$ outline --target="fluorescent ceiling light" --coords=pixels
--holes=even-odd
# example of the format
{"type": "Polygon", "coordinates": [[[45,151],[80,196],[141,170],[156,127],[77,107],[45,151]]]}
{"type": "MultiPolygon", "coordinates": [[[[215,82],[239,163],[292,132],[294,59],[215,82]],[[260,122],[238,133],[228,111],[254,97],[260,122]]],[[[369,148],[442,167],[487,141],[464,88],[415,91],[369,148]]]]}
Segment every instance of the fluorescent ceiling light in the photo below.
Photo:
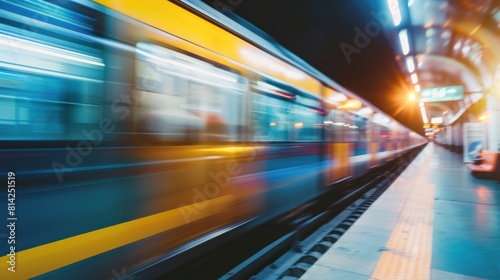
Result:
{"type": "Polygon", "coordinates": [[[415,63],[414,65],[413,57],[408,57],[407,56],[406,61],[407,68],[410,73],[414,72],[415,68],[415,63]]]}
{"type": "Polygon", "coordinates": [[[397,0],[387,0],[390,12],[395,26],[398,26],[401,22],[401,14],[399,6],[399,1],[397,0]]]}
{"type": "Polygon", "coordinates": [[[418,77],[416,73],[412,73],[411,75],[411,79],[413,84],[417,84],[418,82],[418,77]]]}
{"type": "Polygon", "coordinates": [[[407,29],[404,29],[399,31],[399,37],[402,50],[403,54],[406,55],[409,53],[410,49],[407,29]]]}

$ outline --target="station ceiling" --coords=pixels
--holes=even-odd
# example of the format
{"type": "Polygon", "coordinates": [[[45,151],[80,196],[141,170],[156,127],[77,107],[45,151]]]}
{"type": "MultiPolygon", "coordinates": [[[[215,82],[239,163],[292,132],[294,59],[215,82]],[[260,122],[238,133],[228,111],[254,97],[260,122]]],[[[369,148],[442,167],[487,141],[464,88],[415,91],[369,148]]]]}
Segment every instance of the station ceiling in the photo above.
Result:
{"type": "Polygon", "coordinates": [[[433,117],[442,117],[445,124],[451,124],[469,107],[482,98],[484,94],[492,90],[495,83],[495,76],[499,62],[500,9],[498,1],[490,0],[411,0],[407,1],[387,0],[388,10],[391,11],[392,25],[388,23],[384,27],[395,52],[395,58],[399,63],[401,71],[408,76],[407,81],[418,92],[424,89],[459,85],[463,86],[464,94],[464,99],[453,101],[424,103],[425,109],[429,123],[433,117]],[[415,70],[411,72],[408,66],[408,60],[413,60],[415,64],[415,70]],[[395,6],[399,6],[400,13],[399,20],[395,6]]]}
{"type": "Polygon", "coordinates": [[[471,106],[482,98],[494,85],[499,78],[500,47],[500,0],[355,0],[351,1],[293,0],[215,0],[203,1],[226,13],[235,14],[247,20],[272,36],[280,43],[344,86],[352,90],[404,124],[418,132],[422,132],[422,124],[431,122],[432,118],[442,118],[444,125],[452,124],[471,106]],[[412,105],[407,102],[408,95],[414,93],[418,96],[423,89],[462,85],[465,98],[458,100],[435,102],[421,102],[417,99],[412,105]]]}

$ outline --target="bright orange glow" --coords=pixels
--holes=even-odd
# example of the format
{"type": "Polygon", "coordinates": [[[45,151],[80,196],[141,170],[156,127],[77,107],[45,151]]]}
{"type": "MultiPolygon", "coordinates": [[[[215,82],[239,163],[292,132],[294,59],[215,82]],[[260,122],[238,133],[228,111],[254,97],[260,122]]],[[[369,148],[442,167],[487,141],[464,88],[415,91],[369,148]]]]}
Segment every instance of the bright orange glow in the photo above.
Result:
{"type": "Polygon", "coordinates": [[[296,128],[303,128],[304,124],[302,123],[295,123],[294,126],[296,128]]]}
{"type": "Polygon", "coordinates": [[[416,98],[415,92],[414,94],[413,92],[409,94],[409,101],[413,102],[414,100],[415,102],[416,98]]]}
{"type": "Polygon", "coordinates": [[[418,97],[413,89],[408,87],[407,81],[402,79],[398,79],[394,85],[393,83],[390,97],[385,100],[386,103],[388,103],[387,107],[392,109],[394,112],[391,117],[398,117],[402,119],[408,120],[412,123],[413,127],[418,127],[422,125],[422,119],[420,110],[418,106],[415,106],[418,101],[418,97]],[[415,101],[410,101],[410,93],[415,93],[415,101]]]}

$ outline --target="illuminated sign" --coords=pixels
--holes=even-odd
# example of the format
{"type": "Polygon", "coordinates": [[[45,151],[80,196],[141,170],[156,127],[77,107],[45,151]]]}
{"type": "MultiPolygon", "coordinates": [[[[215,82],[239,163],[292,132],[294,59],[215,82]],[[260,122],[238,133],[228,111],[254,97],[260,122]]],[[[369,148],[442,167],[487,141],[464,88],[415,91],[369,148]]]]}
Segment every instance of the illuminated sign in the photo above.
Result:
{"type": "Polygon", "coordinates": [[[430,128],[430,124],[426,123],[423,125],[424,130],[426,128],[430,128]]]}
{"type": "Polygon", "coordinates": [[[462,100],[464,97],[464,91],[463,86],[451,86],[447,87],[443,87],[433,88],[422,89],[420,92],[420,102],[436,102],[447,101],[462,100]]]}

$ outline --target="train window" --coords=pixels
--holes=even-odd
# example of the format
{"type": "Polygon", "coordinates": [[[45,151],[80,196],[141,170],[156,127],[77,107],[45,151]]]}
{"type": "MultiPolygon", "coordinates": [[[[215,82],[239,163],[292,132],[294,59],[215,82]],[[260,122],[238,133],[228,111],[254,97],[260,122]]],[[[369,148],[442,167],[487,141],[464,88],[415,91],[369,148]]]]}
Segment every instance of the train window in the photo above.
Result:
{"type": "Polygon", "coordinates": [[[347,142],[362,142],[367,141],[367,137],[366,133],[367,127],[367,122],[365,118],[361,116],[353,114],[351,114],[349,124],[349,125],[345,127],[348,128],[345,132],[345,138],[347,142]]]}
{"type": "Polygon", "coordinates": [[[254,94],[253,97],[252,116],[253,122],[253,140],[258,141],[287,141],[291,139],[289,133],[291,130],[291,125],[290,118],[292,104],[284,100],[260,94],[254,94]]]}
{"type": "Polygon", "coordinates": [[[324,122],[326,130],[327,137],[327,141],[332,142],[352,142],[367,141],[367,120],[362,117],[345,111],[339,110],[331,110],[327,116],[324,122]]]}
{"type": "Polygon", "coordinates": [[[299,105],[294,105],[291,113],[293,126],[292,131],[292,136],[291,140],[300,141],[321,141],[321,128],[322,116],[318,112],[313,109],[299,105]]]}
{"type": "Polygon", "coordinates": [[[139,132],[147,134],[160,141],[190,141],[201,142],[238,141],[243,139],[244,135],[245,115],[244,105],[246,84],[246,80],[241,76],[226,70],[221,69],[211,64],[165,48],[147,43],[138,43],[136,57],[136,89],[142,97],[136,108],[136,119],[139,132]]]}
{"type": "MultiPolygon", "coordinates": [[[[258,141],[321,141],[321,128],[322,116],[315,110],[297,103],[289,99],[267,95],[263,92],[253,94],[252,118],[253,124],[253,140],[258,141]]],[[[285,91],[277,91],[281,93],[285,91]]]]}
{"type": "Polygon", "coordinates": [[[331,110],[327,116],[324,123],[325,125],[327,137],[327,141],[339,143],[343,142],[347,142],[347,138],[346,135],[350,125],[350,119],[349,115],[345,111],[337,110],[331,110]]]}
{"type": "Polygon", "coordinates": [[[5,9],[2,17],[6,19],[0,29],[0,128],[3,132],[0,139],[5,140],[39,139],[44,140],[76,140],[85,138],[81,130],[93,128],[103,115],[103,81],[105,65],[101,46],[89,39],[98,23],[98,17],[89,10],[77,4],[68,2],[66,6],[44,1],[4,1],[5,9]],[[44,22],[33,20],[35,15],[44,15],[36,18],[44,22]],[[89,37],[83,40],[84,35],[89,37]]]}
{"type": "Polygon", "coordinates": [[[219,141],[235,141],[242,140],[244,124],[244,110],[242,110],[244,103],[244,95],[234,93],[225,89],[195,82],[190,83],[189,97],[185,108],[200,119],[203,124],[199,136],[201,141],[206,141],[210,142],[219,141]]]}
{"type": "Polygon", "coordinates": [[[16,104],[16,100],[14,99],[4,99],[0,104],[0,125],[15,125],[16,123],[16,109],[21,107],[22,106],[17,107],[16,104]]]}
{"type": "Polygon", "coordinates": [[[379,139],[380,139],[381,133],[381,131],[383,127],[379,124],[375,123],[371,123],[371,141],[375,142],[376,141],[379,139]]]}

